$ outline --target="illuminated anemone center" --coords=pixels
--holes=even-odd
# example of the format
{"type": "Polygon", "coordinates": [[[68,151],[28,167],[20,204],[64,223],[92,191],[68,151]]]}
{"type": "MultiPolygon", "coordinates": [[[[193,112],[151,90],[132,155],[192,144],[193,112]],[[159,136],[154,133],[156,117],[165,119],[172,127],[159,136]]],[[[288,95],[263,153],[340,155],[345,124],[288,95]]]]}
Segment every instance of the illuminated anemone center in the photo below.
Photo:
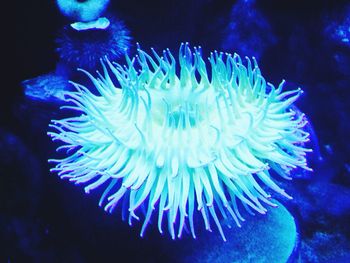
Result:
{"type": "Polygon", "coordinates": [[[187,44],[182,44],[179,53],[179,65],[177,69],[175,59],[168,49],[160,57],[153,49],[153,58],[139,48],[137,56],[132,59],[126,56],[127,66],[113,65],[107,60],[102,64],[104,73],[96,78],[86,72],[99,92],[97,96],[81,85],[73,83],[78,91],[68,93],[68,101],[72,103],[68,108],[78,111],[80,115],[52,122],[57,132],[49,132],[53,139],[64,142],[58,149],[66,149],[68,157],[58,160],[49,160],[58,164],[53,169],[60,176],[78,184],[84,184],[86,193],[99,187],[105,187],[99,205],[105,205],[105,210],[111,212],[121,200],[123,212],[128,212],[130,225],[133,218],[139,220],[137,213],[143,215],[142,237],[154,211],[158,210],[158,228],[162,233],[163,217],[167,217],[168,228],[172,238],[180,237],[186,225],[195,238],[194,217],[198,212],[203,218],[206,229],[210,230],[211,217],[225,240],[220,220],[230,217],[239,225],[244,220],[238,208],[242,205],[249,212],[256,211],[263,214],[267,211],[263,204],[274,206],[261,183],[286,197],[291,198],[273,181],[270,171],[290,180],[290,172],[297,167],[308,169],[305,156],[308,149],[303,146],[308,139],[309,134],[303,130],[307,120],[302,115],[298,115],[290,108],[301,93],[300,89],[282,92],[283,82],[276,88],[264,80],[254,58],[253,63],[247,58],[246,67],[239,56],[214,52],[209,58],[211,71],[207,74],[207,67],[202,57],[200,48],[192,51],[187,44]],[[115,88],[108,71],[112,71],[121,88],[115,88]]]}

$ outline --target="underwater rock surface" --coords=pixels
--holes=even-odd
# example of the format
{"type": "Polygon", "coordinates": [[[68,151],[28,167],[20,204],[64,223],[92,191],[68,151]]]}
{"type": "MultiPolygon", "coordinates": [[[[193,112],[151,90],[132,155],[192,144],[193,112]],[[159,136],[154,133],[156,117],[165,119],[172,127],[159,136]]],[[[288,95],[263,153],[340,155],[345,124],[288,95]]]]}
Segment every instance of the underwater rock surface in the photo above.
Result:
{"type": "Polygon", "coordinates": [[[325,23],[326,25],[324,31],[325,36],[330,40],[340,45],[344,45],[350,47],[350,5],[348,5],[344,10],[342,13],[338,13],[333,15],[333,17],[325,19],[325,23]]]}
{"type": "Polygon", "coordinates": [[[64,99],[64,92],[65,92],[71,89],[68,81],[65,77],[55,73],[49,73],[34,78],[23,81],[22,85],[24,89],[24,93],[27,98],[34,101],[38,101],[46,103],[50,102],[53,103],[61,103],[64,99]]]}
{"type": "MultiPolygon", "coordinates": [[[[219,235],[203,231],[194,242],[187,240],[182,241],[176,244],[177,258],[174,262],[195,263],[217,263],[238,262],[242,263],[255,262],[264,262],[275,263],[286,262],[297,256],[297,249],[298,237],[296,224],[293,217],[283,205],[274,201],[278,206],[278,208],[271,208],[266,215],[246,216],[246,222],[239,228],[232,224],[232,228],[228,229],[224,227],[225,234],[227,238],[227,242],[223,242],[219,235]]],[[[174,244],[168,244],[167,250],[174,250],[174,244]]]]}
{"type": "Polygon", "coordinates": [[[232,7],[229,24],[225,30],[225,37],[222,43],[222,48],[229,52],[233,50],[243,56],[254,56],[259,59],[267,48],[276,42],[276,38],[269,23],[262,13],[257,9],[255,0],[238,0],[232,7]]]}
{"type": "MultiPolygon", "coordinates": [[[[295,198],[286,204],[291,212],[297,219],[301,237],[300,252],[300,256],[301,262],[311,262],[315,263],[322,262],[336,262],[343,263],[350,261],[350,244],[347,238],[350,234],[349,224],[350,210],[350,189],[341,185],[320,180],[328,179],[327,177],[314,181],[296,180],[293,187],[285,184],[287,191],[295,198]]],[[[324,171],[327,168],[323,167],[324,171]]]]}

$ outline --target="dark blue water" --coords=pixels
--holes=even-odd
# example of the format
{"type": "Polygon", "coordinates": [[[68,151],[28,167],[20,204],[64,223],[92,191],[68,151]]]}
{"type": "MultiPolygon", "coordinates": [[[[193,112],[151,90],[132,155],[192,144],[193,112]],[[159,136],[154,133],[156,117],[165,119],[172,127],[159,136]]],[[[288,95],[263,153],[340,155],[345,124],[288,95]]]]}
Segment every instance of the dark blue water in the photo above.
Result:
{"type": "MultiPolygon", "coordinates": [[[[300,172],[292,182],[282,182],[283,187],[295,198],[291,201],[281,200],[298,222],[300,238],[297,258],[302,262],[350,262],[350,252],[350,136],[350,1],[271,1],[179,0],[159,1],[153,0],[118,0],[110,4],[108,14],[123,22],[123,28],[129,35],[129,53],[133,54],[138,41],[146,51],[152,46],[159,51],[169,48],[176,52],[181,42],[189,41],[193,46],[202,46],[204,56],[215,50],[256,57],[265,79],[277,86],[282,79],[287,80],[286,89],[301,87],[304,93],[296,104],[297,108],[306,114],[310,124],[306,127],[311,136],[311,146],[315,152],[309,156],[310,166],[314,169],[314,173],[300,172]]],[[[81,189],[61,180],[55,175],[49,173],[48,157],[56,150],[46,134],[48,121],[60,115],[56,101],[45,98],[40,92],[32,97],[24,94],[23,81],[54,72],[70,79],[77,76],[71,65],[60,66],[60,55],[56,52],[57,40],[69,21],[61,15],[53,1],[38,0],[18,2],[14,13],[16,45],[13,54],[14,65],[8,67],[15,77],[11,77],[9,86],[2,86],[0,134],[0,226],[0,262],[181,262],[176,256],[176,251],[169,251],[169,237],[160,238],[155,227],[148,231],[144,239],[139,238],[139,228],[129,226],[121,221],[119,212],[111,216],[97,206],[99,193],[85,195],[81,189]]],[[[109,49],[106,41],[92,47],[109,49]]],[[[182,246],[177,240],[174,244],[174,250],[182,246]]]]}

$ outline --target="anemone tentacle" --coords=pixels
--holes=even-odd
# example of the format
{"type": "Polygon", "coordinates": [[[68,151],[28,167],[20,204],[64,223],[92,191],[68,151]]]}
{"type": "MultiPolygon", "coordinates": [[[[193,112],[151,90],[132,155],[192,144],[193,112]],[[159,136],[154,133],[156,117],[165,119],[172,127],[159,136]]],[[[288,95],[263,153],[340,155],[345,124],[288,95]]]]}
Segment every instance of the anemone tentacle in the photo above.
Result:
{"type": "Polygon", "coordinates": [[[81,85],[73,83],[77,91],[67,93],[67,100],[80,115],[52,122],[51,126],[56,130],[48,133],[53,139],[63,141],[62,149],[66,149],[69,156],[60,160],[50,160],[57,165],[51,170],[59,173],[60,178],[66,178],[77,184],[83,184],[87,193],[99,187],[106,187],[99,204],[111,213],[120,201],[128,202],[129,222],[140,217],[136,214],[142,205],[145,209],[144,220],[141,230],[142,237],[154,213],[158,209],[158,229],[163,232],[163,216],[167,217],[169,233],[173,238],[181,236],[185,226],[189,224],[191,233],[195,238],[194,217],[197,211],[202,215],[206,229],[211,230],[211,217],[225,241],[225,237],[220,222],[221,218],[232,217],[238,226],[244,220],[238,208],[238,201],[250,212],[267,213],[265,205],[274,206],[271,197],[260,183],[288,198],[292,198],[274,182],[270,170],[284,178],[290,179],[292,170],[298,167],[309,170],[306,159],[306,153],[312,150],[305,147],[309,135],[303,128],[307,122],[303,115],[297,115],[291,107],[301,94],[302,90],[283,91],[284,81],[276,88],[264,79],[255,59],[246,58],[245,64],[237,54],[211,53],[208,67],[202,56],[201,47],[191,50],[187,43],[180,46],[178,65],[175,58],[167,48],[160,56],[152,49],[153,57],[138,47],[138,54],[132,58],[126,55],[126,65],[113,64],[107,59],[102,61],[102,72],[95,77],[85,71],[97,90],[97,95],[81,85]],[[115,77],[119,84],[117,88],[111,79],[115,77]]]}

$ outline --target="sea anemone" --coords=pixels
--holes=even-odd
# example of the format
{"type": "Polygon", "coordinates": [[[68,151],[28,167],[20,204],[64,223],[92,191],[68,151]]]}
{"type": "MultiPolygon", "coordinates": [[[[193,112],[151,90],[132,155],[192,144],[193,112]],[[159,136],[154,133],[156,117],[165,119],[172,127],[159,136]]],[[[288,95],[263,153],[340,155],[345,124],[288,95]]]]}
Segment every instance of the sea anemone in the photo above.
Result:
{"type": "Polygon", "coordinates": [[[124,55],[126,49],[130,48],[130,36],[129,31],[125,26],[123,22],[112,16],[109,16],[109,25],[105,28],[98,28],[94,27],[86,30],[77,30],[71,26],[65,26],[61,31],[56,41],[57,46],[56,50],[61,61],[73,68],[84,68],[90,70],[94,69],[99,64],[100,58],[106,56],[111,60],[115,60],[124,55]]]}
{"type": "Polygon", "coordinates": [[[298,115],[290,108],[302,92],[298,89],[281,92],[284,81],[276,88],[264,80],[255,60],[246,59],[246,66],[237,54],[212,53],[209,59],[211,73],[207,73],[207,66],[201,55],[201,48],[190,49],[187,43],[181,44],[177,68],[175,59],[169,50],[164,50],[162,57],[152,49],[153,57],[139,48],[138,53],[133,59],[126,56],[127,65],[112,64],[107,58],[102,64],[103,72],[96,77],[83,70],[91,80],[98,92],[93,92],[79,84],[73,83],[77,91],[67,93],[67,108],[79,112],[72,117],[53,121],[51,125],[56,131],[48,133],[52,138],[64,142],[57,150],[65,150],[69,156],[63,159],[52,159],[56,166],[53,170],[61,177],[77,184],[84,184],[86,194],[96,188],[105,187],[99,204],[111,213],[121,199],[124,212],[128,212],[130,225],[133,218],[139,220],[139,209],[144,217],[140,235],[143,236],[154,210],[158,208],[158,228],[162,234],[163,216],[167,216],[168,228],[171,238],[180,237],[188,223],[191,234],[195,239],[194,215],[201,213],[206,230],[211,230],[210,217],[213,219],[224,241],[225,237],[220,221],[231,217],[239,227],[244,220],[238,208],[242,205],[249,212],[267,213],[264,204],[275,206],[265,188],[269,188],[288,198],[292,198],[274,182],[272,175],[290,179],[292,170],[298,167],[309,170],[306,161],[306,153],[311,150],[305,147],[309,135],[303,128],[307,122],[303,115],[298,115]],[[115,87],[109,72],[113,73],[119,84],[115,87]]]}
{"type": "Polygon", "coordinates": [[[56,0],[57,5],[62,14],[74,20],[86,22],[95,20],[105,11],[109,4],[109,0],[56,0]]]}

